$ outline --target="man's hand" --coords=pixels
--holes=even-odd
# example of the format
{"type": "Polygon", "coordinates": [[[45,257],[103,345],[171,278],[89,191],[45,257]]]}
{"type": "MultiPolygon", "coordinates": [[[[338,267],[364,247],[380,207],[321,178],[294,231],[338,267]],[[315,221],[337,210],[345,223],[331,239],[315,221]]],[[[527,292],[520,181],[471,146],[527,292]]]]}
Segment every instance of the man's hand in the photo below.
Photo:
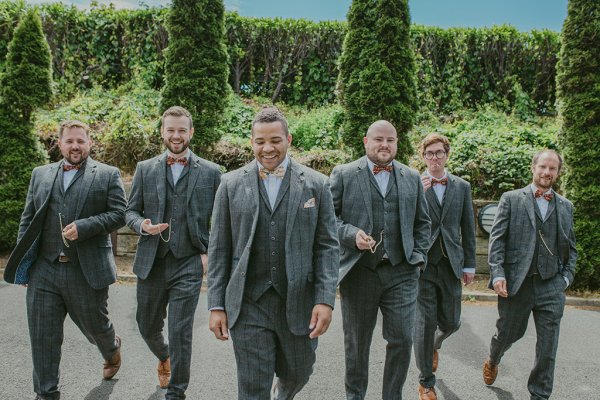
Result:
{"type": "Polygon", "coordinates": [[[422,183],[424,188],[424,191],[427,191],[430,187],[431,189],[431,181],[430,177],[426,175],[422,175],[421,178],[422,183]]]}
{"type": "Polygon", "coordinates": [[[78,233],[76,224],[73,222],[64,227],[62,233],[65,239],[69,240],[70,241],[74,241],[78,239],[78,233]]]}
{"type": "Polygon", "coordinates": [[[214,334],[217,339],[224,341],[229,339],[227,315],[224,310],[211,310],[210,313],[209,324],[209,328],[214,334]]]}
{"type": "Polygon", "coordinates": [[[201,254],[201,259],[203,271],[203,273],[205,276],[207,272],[208,262],[208,255],[206,254],[201,254]]]}
{"type": "Polygon", "coordinates": [[[332,318],[332,310],[331,306],[324,304],[316,304],[313,308],[311,320],[308,328],[312,330],[309,336],[312,339],[316,338],[320,336],[326,332],[331,322],[332,318]]]}
{"type": "Polygon", "coordinates": [[[372,248],[376,243],[376,242],[371,236],[366,234],[363,230],[359,230],[356,235],[356,240],[355,238],[356,245],[359,250],[368,250],[372,248]]]}
{"type": "Polygon", "coordinates": [[[163,223],[155,224],[157,225],[152,224],[150,219],[146,219],[142,222],[141,227],[141,231],[151,235],[156,235],[160,233],[169,227],[169,223],[163,223]]]}
{"type": "Polygon", "coordinates": [[[463,281],[465,286],[471,284],[474,280],[475,273],[463,273],[463,281]]]}
{"type": "Polygon", "coordinates": [[[493,283],[493,288],[494,290],[499,296],[504,297],[508,297],[508,294],[506,285],[506,281],[504,278],[493,283]]]}

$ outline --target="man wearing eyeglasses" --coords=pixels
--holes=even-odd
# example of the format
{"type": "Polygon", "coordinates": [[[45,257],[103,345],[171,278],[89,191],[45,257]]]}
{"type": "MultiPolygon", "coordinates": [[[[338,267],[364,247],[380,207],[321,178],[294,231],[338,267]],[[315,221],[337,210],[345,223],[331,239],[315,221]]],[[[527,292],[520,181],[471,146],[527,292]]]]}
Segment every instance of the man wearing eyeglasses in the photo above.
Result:
{"type": "Polygon", "coordinates": [[[426,264],[431,224],[429,217],[422,183],[418,172],[394,160],[397,152],[397,131],[389,121],[379,120],[370,126],[363,140],[366,156],[348,164],[337,166],[331,174],[331,188],[338,224],[338,232],[340,243],[340,272],[339,276],[345,347],[345,359],[346,369],[345,380],[346,396],[348,400],[364,399],[367,389],[370,345],[379,309],[383,317],[383,337],[387,341],[382,400],[402,399],[402,390],[410,363],[419,276],[426,264]]]}
{"type": "Polygon", "coordinates": [[[188,147],[194,133],[191,113],[181,107],[175,106],[166,110],[161,119],[161,135],[167,150],[163,154],[138,163],[133,180],[126,216],[127,225],[140,235],[133,269],[138,278],[137,285],[137,297],[138,305],[136,318],[141,335],[153,353],[159,360],[157,369],[159,386],[167,389],[165,399],[184,399],[190,376],[194,314],[198,303],[203,275],[207,267],[207,255],[210,221],[215,194],[220,182],[220,171],[218,166],[195,155],[188,147]],[[168,344],[163,334],[164,321],[168,308],[168,344]]]}
{"type": "Polygon", "coordinates": [[[534,154],[531,167],[534,182],[524,188],[504,193],[499,201],[498,210],[490,234],[488,262],[491,276],[489,285],[498,295],[498,311],[497,330],[491,341],[489,355],[483,366],[483,377],[485,385],[493,385],[498,374],[500,361],[507,350],[525,334],[530,314],[533,314],[537,337],[534,364],[528,379],[528,388],[532,399],[548,399],[552,392],[560,326],[565,304],[565,289],[573,282],[577,255],[573,225],[573,206],[571,202],[551,189],[560,174],[563,160],[557,152],[547,149],[534,154]]]}
{"type": "Polygon", "coordinates": [[[91,343],[97,346],[104,359],[103,379],[111,379],[121,367],[121,341],[108,317],[107,303],[109,286],[116,281],[116,268],[109,234],[123,226],[126,202],[125,193],[118,169],[95,161],[89,155],[93,143],[86,124],[76,120],[60,123],[58,144],[63,160],[33,169],[25,206],[19,227],[17,244],[6,266],[4,277],[8,282],[27,285],[26,304],[32,352],[34,390],[38,400],[60,399],[59,372],[64,320],[67,314],[91,343]]]}
{"type": "Polygon", "coordinates": [[[450,144],[448,138],[439,134],[433,133],[426,136],[418,148],[427,168],[421,177],[432,223],[431,240],[432,245],[428,253],[426,269],[420,278],[414,344],[416,363],[420,372],[418,392],[420,400],[436,400],[437,396],[434,388],[436,380],[435,373],[438,367],[439,351],[443,341],[460,328],[462,280],[466,286],[473,281],[476,263],[475,226],[471,195],[471,187],[468,182],[446,171],[445,167],[450,151],[450,144]]]}

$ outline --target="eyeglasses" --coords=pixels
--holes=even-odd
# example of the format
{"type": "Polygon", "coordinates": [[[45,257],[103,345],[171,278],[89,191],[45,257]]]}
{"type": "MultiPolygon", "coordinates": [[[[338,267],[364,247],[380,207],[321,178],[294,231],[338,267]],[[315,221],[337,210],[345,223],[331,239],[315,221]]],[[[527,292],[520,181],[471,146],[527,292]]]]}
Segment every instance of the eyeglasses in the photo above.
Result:
{"type": "Polygon", "coordinates": [[[432,160],[434,157],[434,156],[439,159],[445,158],[447,154],[446,152],[442,150],[439,150],[435,152],[428,151],[423,153],[423,157],[428,160],[432,160]]]}

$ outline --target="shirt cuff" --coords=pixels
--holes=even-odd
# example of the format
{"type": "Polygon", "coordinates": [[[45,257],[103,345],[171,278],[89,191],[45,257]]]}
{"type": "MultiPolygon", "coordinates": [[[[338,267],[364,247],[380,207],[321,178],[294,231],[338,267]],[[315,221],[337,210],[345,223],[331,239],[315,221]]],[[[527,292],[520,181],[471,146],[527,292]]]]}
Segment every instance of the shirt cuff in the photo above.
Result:
{"type": "Polygon", "coordinates": [[[565,276],[563,276],[564,280],[566,283],[566,287],[565,289],[569,287],[570,283],[568,278],[565,276]]]}
{"type": "Polygon", "coordinates": [[[208,310],[210,311],[223,311],[225,310],[224,307],[213,307],[208,310]]]}
{"type": "Polygon", "coordinates": [[[499,281],[502,281],[507,280],[503,277],[497,277],[493,279],[492,284],[492,285],[499,281]]]}
{"type": "Polygon", "coordinates": [[[463,273],[474,274],[476,273],[476,268],[472,267],[464,267],[463,269],[463,273]]]}

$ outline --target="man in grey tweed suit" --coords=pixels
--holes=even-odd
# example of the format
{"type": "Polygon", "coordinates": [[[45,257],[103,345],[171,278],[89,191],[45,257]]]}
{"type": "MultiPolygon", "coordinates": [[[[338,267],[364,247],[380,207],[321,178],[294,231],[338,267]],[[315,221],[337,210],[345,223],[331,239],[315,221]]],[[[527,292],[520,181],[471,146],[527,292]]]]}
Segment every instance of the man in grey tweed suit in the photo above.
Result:
{"type": "Polygon", "coordinates": [[[430,221],[422,183],[418,172],[394,160],[397,152],[397,132],[393,125],[386,121],[376,121],[369,128],[364,139],[366,156],[348,164],[335,167],[331,175],[331,187],[337,220],[340,245],[340,272],[339,276],[345,347],[346,374],[345,379],[347,400],[365,399],[368,380],[369,351],[379,309],[383,316],[383,337],[388,342],[384,370],[382,400],[402,399],[402,389],[410,362],[419,275],[425,266],[430,234],[430,221]]]}
{"type": "Polygon", "coordinates": [[[150,349],[158,359],[158,380],[160,388],[168,388],[165,399],[184,399],[190,376],[194,314],[198,303],[203,273],[206,268],[210,218],[215,194],[220,181],[220,171],[218,166],[195,155],[188,147],[194,132],[191,114],[183,108],[175,106],[165,111],[161,119],[161,135],[167,151],[161,155],[139,163],[134,176],[126,216],[127,225],[140,235],[133,269],[138,278],[137,287],[138,308],[136,318],[140,332],[150,349]],[[168,306],[168,345],[163,335],[164,322],[168,306]]]}
{"type": "Polygon", "coordinates": [[[432,245],[428,253],[426,269],[420,278],[414,344],[416,363],[420,372],[418,392],[420,400],[436,400],[437,396],[434,388],[436,380],[435,373],[438,362],[438,352],[444,340],[459,329],[460,325],[462,287],[461,278],[467,286],[473,281],[476,263],[475,258],[475,226],[471,195],[471,187],[468,182],[446,171],[445,167],[450,151],[449,139],[442,135],[434,133],[426,136],[420,144],[419,151],[428,169],[421,177],[432,223],[431,241],[432,245]]]}
{"type": "Polygon", "coordinates": [[[118,169],[95,161],[88,156],[92,145],[88,126],[78,121],[66,121],[60,125],[58,145],[64,160],[33,169],[25,206],[19,227],[17,244],[7,264],[4,277],[9,282],[27,285],[26,301],[33,362],[33,381],[37,399],[60,399],[59,374],[64,319],[67,313],[91,343],[97,346],[104,359],[103,378],[110,379],[116,374],[121,364],[120,339],[116,334],[107,312],[108,286],[116,281],[116,270],[109,234],[124,225],[125,194],[118,169]]]}
{"type": "Polygon", "coordinates": [[[528,381],[528,389],[532,399],[548,399],[552,393],[554,372],[560,325],[565,303],[565,289],[573,282],[577,255],[573,225],[573,204],[551,189],[562,168],[562,158],[554,150],[542,150],[533,157],[531,169],[533,176],[533,183],[525,188],[504,193],[501,198],[495,220],[490,235],[488,263],[490,267],[490,286],[498,295],[498,309],[499,317],[496,324],[497,330],[491,341],[489,357],[484,361],[483,372],[484,382],[488,385],[493,384],[498,374],[498,366],[505,352],[524,335],[532,312],[537,334],[535,362],[528,381]]]}
{"type": "Polygon", "coordinates": [[[216,196],[209,250],[211,255],[208,273],[208,305],[211,312],[209,324],[217,339],[228,340],[230,330],[237,364],[238,399],[270,399],[272,386],[274,399],[292,399],[308,381],[313,369],[318,337],[328,329],[334,307],[339,260],[339,253],[334,212],[328,181],[325,176],[290,159],[286,153],[292,140],[284,116],[275,108],[266,108],[257,114],[252,124],[252,145],[256,159],[249,164],[224,176],[216,196]],[[274,373],[278,379],[273,386],[274,373]]]}

